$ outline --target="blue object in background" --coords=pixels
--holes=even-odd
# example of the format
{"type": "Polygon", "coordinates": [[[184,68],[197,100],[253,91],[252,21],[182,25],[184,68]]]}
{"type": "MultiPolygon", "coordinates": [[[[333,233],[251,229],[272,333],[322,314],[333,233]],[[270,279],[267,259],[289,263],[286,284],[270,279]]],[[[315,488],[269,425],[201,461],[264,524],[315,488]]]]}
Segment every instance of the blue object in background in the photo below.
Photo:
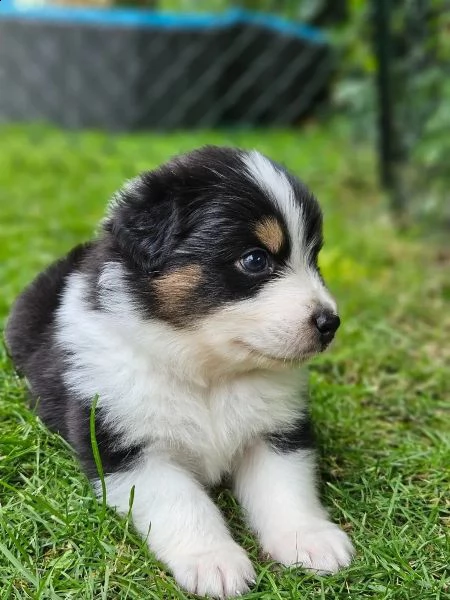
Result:
{"type": "Polygon", "coordinates": [[[287,35],[306,40],[312,43],[327,43],[326,37],[322,31],[314,27],[297,23],[276,15],[239,9],[230,9],[222,13],[182,12],[174,12],[127,8],[107,7],[103,8],[89,7],[65,7],[50,5],[36,6],[18,5],[15,0],[0,0],[0,17],[18,17],[31,20],[83,23],[107,26],[114,26],[157,27],[163,29],[193,29],[191,30],[221,28],[239,25],[251,25],[261,27],[287,35]]]}
{"type": "Polygon", "coordinates": [[[322,31],[272,14],[233,9],[220,13],[182,13],[128,8],[68,7],[52,5],[31,6],[16,0],[0,0],[0,122],[43,121],[70,128],[89,127],[118,131],[204,127],[255,126],[283,126],[297,124],[317,107],[328,101],[330,84],[334,66],[334,51],[322,31]]]}

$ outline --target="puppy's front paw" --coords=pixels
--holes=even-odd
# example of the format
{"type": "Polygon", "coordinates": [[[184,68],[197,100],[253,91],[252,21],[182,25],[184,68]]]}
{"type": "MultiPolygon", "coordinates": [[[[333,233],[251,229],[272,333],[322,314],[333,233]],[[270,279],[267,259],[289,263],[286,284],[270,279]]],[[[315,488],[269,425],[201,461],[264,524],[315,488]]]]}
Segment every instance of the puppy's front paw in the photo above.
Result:
{"type": "Polygon", "coordinates": [[[349,566],[354,552],[353,546],[347,535],[336,525],[328,521],[320,519],[298,527],[273,537],[265,544],[265,548],[274,560],[287,566],[298,565],[321,574],[337,572],[342,567],[349,566]]]}
{"type": "Polygon", "coordinates": [[[188,591],[203,596],[209,596],[223,599],[243,594],[249,590],[249,583],[254,581],[255,573],[249,558],[240,546],[230,541],[230,543],[224,544],[204,550],[174,557],[168,563],[177,582],[188,591]]]}

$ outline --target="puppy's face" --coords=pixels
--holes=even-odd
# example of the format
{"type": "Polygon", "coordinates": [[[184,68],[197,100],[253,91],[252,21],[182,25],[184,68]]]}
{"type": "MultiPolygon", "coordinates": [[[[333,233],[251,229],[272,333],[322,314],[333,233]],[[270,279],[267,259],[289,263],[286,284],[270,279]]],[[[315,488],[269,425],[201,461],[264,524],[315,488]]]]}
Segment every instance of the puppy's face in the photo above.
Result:
{"type": "Polygon", "coordinates": [[[322,242],[322,216],[316,200],[302,184],[278,165],[254,151],[248,152],[225,148],[206,147],[171,161],[156,171],[143,175],[129,184],[118,196],[105,226],[112,236],[124,263],[128,288],[146,319],[162,320],[185,335],[212,360],[230,366],[243,365],[247,368],[274,367],[295,361],[301,361],[324,349],[331,340],[339,324],[335,305],[316,266],[322,242]]]}

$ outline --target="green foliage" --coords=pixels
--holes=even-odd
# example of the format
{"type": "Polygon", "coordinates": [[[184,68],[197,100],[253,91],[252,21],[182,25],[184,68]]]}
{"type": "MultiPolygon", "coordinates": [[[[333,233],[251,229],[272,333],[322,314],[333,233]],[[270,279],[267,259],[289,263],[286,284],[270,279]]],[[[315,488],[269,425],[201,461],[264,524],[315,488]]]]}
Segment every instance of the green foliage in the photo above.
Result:
{"type": "MultiPolygon", "coordinates": [[[[14,298],[39,270],[77,243],[90,237],[110,195],[125,179],[154,166],[175,153],[207,143],[224,143],[259,149],[293,168],[311,187],[324,205],[326,244],[321,257],[322,272],[338,299],[343,323],[333,348],[312,363],[312,407],[321,450],[322,495],[333,516],[351,535],[358,551],[354,565],[334,576],[322,578],[270,564],[243,523],[239,509],[227,490],[214,493],[237,539],[249,552],[257,567],[257,582],[247,600],[351,599],[402,600],[409,598],[429,600],[445,599],[450,588],[448,528],[450,524],[449,481],[450,448],[448,412],[449,382],[450,290],[446,276],[450,262],[448,250],[399,236],[391,226],[375,182],[373,153],[349,140],[348,129],[335,122],[296,131],[189,132],[109,137],[98,133],[62,133],[44,126],[0,128],[0,239],[0,320],[5,317],[14,298]]],[[[26,389],[1,349],[0,362],[0,598],[15,600],[143,600],[188,599],[134,532],[129,519],[121,519],[96,501],[69,448],[57,435],[50,434],[26,407],[26,389]]]]}
{"type": "Polygon", "coordinates": [[[365,133],[365,139],[372,139],[375,131],[374,126],[376,115],[376,101],[373,80],[377,68],[373,48],[372,38],[371,3],[367,0],[348,0],[348,19],[333,30],[333,38],[340,56],[338,63],[338,77],[335,88],[335,102],[337,107],[347,113],[351,118],[358,134],[365,133]]]}
{"type": "Polygon", "coordinates": [[[406,201],[410,213],[423,221],[428,218],[435,226],[436,220],[450,228],[450,204],[448,164],[450,160],[450,90],[448,66],[450,62],[450,46],[448,32],[450,25],[450,2],[446,0],[430,0],[426,2],[410,2],[398,5],[394,14],[394,39],[399,47],[393,62],[394,93],[395,101],[394,106],[397,123],[398,148],[403,159],[400,164],[399,175],[402,193],[406,201]]]}
{"type": "MultiPolygon", "coordinates": [[[[450,80],[448,68],[450,61],[450,2],[446,0],[432,0],[421,2],[391,2],[392,52],[391,67],[394,125],[393,138],[400,161],[396,172],[398,180],[397,191],[404,199],[408,212],[417,218],[430,217],[435,225],[435,218],[450,225],[449,165],[450,159],[450,80]]],[[[355,135],[375,141],[377,134],[377,103],[375,83],[376,63],[373,40],[374,35],[373,12],[375,3],[364,0],[349,0],[350,13],[348,21],[335,34],[337,44],[341,49],[342,57],[339,77],[335,91],[336,105],[347,113],[353,122],[355,135]]]]}

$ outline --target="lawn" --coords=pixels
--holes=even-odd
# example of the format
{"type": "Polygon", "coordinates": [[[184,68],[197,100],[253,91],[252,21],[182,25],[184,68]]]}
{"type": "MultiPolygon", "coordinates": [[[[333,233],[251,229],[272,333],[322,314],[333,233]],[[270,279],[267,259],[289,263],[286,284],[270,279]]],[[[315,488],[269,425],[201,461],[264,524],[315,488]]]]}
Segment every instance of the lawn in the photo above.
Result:
{"type": "MultiPolygon", "coordinates": [[[[40,269],[92,233],[111,193],[128,177],[157,164],[176,152],[206,143],[227,143],[257,148],[289,166],[310,185],[324,207],[326,243],[321,260],[323,273],[339,302],[343,324],[331,351],[311,363],[311,397],[321,455],[322,495],[333,516],[352,537],[358,552],[353,566],[334,576],[321,578],[298,570],[285,570],[266,561],[243,522],[238,507],[226,489],[214,492],[230,523],[233,532],[257,564],[258,582],[246,599],[434,599],[450,597],[450,452],[449,369],[450,305],[450,249],[411,234],[399,234],[390,223],[383,198],[376,185],[374,157],[368,147],[355,146],[340,123],[330,123],[320,127],[311,125],[300,132],[239,131],[232,133],[203,132],[108,137],[97,133],[61,133],[43,126],[0,128],[0,318],[2,322],[15,296],[40,269]]],[[[26,407],[25,389],[1,348],[0,363],[0,595],[2,599],[187,599],[126,521],[98,505],[68,446],[57,436],[50,434],[26,407]]]]}

